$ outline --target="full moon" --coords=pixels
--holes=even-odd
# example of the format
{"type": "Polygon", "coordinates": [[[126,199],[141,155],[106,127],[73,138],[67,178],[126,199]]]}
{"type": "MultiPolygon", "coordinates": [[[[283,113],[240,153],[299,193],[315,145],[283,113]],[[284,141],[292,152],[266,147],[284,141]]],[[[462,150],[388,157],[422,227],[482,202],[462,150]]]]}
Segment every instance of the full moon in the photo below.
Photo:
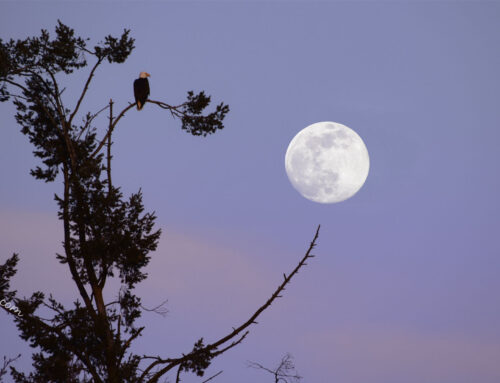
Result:
{"type": "Polygon", "coordinates": [[[295,189],[303,196],[312,201],[320,203],[334,203],[343,201],[353,196],[363,185],[368,175],[369,169],[369,157],[367,149],[363,141],[358,134],[351,129],[339,123],[331,122],[319,122],[308,126],[299,132],[291,141],[288,147],[285,158],[285,166],[288,177],[295,189]]]}

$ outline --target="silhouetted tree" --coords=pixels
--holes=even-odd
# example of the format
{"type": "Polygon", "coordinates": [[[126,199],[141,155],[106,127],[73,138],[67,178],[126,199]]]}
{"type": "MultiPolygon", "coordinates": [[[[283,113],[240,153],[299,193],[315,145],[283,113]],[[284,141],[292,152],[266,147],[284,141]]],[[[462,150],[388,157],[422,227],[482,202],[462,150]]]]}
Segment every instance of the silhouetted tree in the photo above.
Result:
{"type": "Polygon", "coordinates": [[[294,364],[292,354],[286,353],[282,358],[279,364],[273,369],[268,368],[258,363],[254,362],[248,362],[249,367],[265,371],[269,373],[273,376],[273,383],[299,383],[302,378],[297,372],[294,364]]]}
{"type": "MultiPolygon", "coordinates": [[[[318,236],[319,227],[307,253],[266,302],[246,321],[212,343],[206,343],[203,338],[196,341],[192,350],[173,357],[138,355],[132,352],[131,345],[144,329],[135,325],[143,310],[140,297],[134,294],[133,288],[147,277],[143,270],[150,260],[149,253],[156,249],[161,231],[154,229],[155,215],[144,211],[140,190],[127,198],[111,182],[111,136],[118,123],[135,104],[131,102],[115,115],[112,100],[99,111],[85,114],[81,125],[76,118],[96,71],[106,61],[112,64],[124,63],[134,48],[134,40],[126,29],[120,37],[106,36],[103,42],[91,47],[86,39],[76,36],[73,30],[59,21],[53,39],[43,29],[40,36],[20,40],[0,41],[0,101],[12,100],[17,110],[16,121],[35,148],[34,154],[42,163],[30,172],[37,179],[45,182],[62,181],[62,192],[54,197],[58,206],[58,217],[63,223],[63,254],[56,254],[58,261],[67,266],[79,294],[72,307],[66,307],[50,295],[37,291],[27,298],[21,298],[10,287],[10,280],[15,273],[19,257],[16,253],[0,266],[0,297],[15,304],[22,312],[21,317],[2,307],[7,313],[12,315],[22,338],[38,350],[32,355],[34,371],[26,374],[11,367],[11,373],[16,383],[55,382],[65,383],[78,382],[143,382],[154,383],[173,369],[177,369],[177,381],[182,372],[191,372],[201,376],[214,358],[242,342],[257,317],[277,298],[308,258],[318,236]],[[65,76],[87,67],[89,58],[93,61],[87,79],[73,109],[68,108],[60,82],[65,76]],[[109,278],[119,278],[121,285],[117,300],[106,302],[103,293],[109,278]],[[101,140],[93,123],[97,116],[106,111],[109,115],[106,131],[101,140]],[[52,313],[49,318],[37,314],[43,309],[52,313]]],[[[230,108],[221,102],[212,113],[203,114],[211,99],[202,92],[196,94],[190,91],[185,102],[174,107],[162,101],[147,100],[152,104],[168,110],[173,117],[180,120],[182,129],[195,136],[206,136],[223,128],[223,121],[230,108]]]]}

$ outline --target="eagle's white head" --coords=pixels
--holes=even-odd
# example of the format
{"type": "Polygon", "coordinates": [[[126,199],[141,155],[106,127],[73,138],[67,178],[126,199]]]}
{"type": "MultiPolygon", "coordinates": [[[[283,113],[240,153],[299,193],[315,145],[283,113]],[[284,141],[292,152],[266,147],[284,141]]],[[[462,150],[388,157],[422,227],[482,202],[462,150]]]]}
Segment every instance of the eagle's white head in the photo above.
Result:
{"type": "Polygon", "coordinates": [[[143,78],[151,77],[150,76],[150,74],[146,72],[140,72],[140,76],[138,77],[143,78]]]}

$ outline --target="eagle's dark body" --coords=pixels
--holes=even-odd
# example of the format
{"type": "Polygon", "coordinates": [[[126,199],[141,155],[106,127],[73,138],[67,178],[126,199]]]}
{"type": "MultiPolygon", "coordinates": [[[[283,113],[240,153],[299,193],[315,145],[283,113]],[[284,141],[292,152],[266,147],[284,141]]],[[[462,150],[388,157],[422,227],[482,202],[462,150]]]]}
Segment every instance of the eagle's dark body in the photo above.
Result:
{"type": "Polygon", "coordinates": [[[148,79],[146,78],[139,78],[134,81],[134,94],[137,107],[138,111],[142,109],[150,93],[150,89],[148,79]]]}

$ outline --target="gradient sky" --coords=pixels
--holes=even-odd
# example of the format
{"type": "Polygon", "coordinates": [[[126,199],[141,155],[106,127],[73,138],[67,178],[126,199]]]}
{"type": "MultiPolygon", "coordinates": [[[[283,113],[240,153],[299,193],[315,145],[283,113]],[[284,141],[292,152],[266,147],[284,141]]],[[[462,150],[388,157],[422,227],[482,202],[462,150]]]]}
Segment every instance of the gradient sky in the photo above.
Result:
{"type": "MultiPolygon", "coordinates": [[[[272,367],[286,351],[292,353],[304,382],[361,383],[498,383],[500,379],[500,245],[498,241],[500,176],[500,4],[473,2],[238,2],[0,2],[0,38],[26,38],[45,28],[52,32],[58,18],[94,42],[129,27],[137,45],[126,64],[102,65],[91,87],[85,109],[96,110],[112,99],[121,110],[132,98],[132,82],[141,70],[150,72],[151,98],[174,104],[184,101],[187,90],[203,90],[232,107],[223,131],[206,138],[188,136],[168,113],[148,103],[142,112],[129,111],[114,133],[114,181],[126,194],[142,188],[147,209],[155,210],[164,235],[149,267],[150,277],[138,289],[145,305],[152,306],[167,298],[169,313],[165,318],[146,312],[142,320],[148,327],[134,350],[173,358],[189,350],[200,336],[211,342],[245,320],[269,295],[303,255],[318,223],[322,225],[316,257],[295,279],[282,298],[265,313],[244,344],[216,359],[206,375],[225,370],[215,381],[223,383],[271,382],[271,377],[246,367],[247,359],[272,367]],[[291,186],[284,170],[284,155],[289,142],[303,127],[318,121],[336,121],[351,127],[363,138],[370,154],[371,168],[366,184],[353,198],[339,204],[321,205],[302,198],[291,186]]],[[[60,183],[42,184],[28,175],[35,163],[29,143],[16,126],[12,104],[0,104],[0,261],[18,251],[22,260],[13,286],[26,295],[35,290],[52,291],[61,301],[70,302],[76,292],[65,268],[54,260],[63,236],[52,195],[61,189],[60,183]]],[[[17,366],[30,366],[30,352],[7,315],[0,312],[0,355],[24,354],[17,366]]],[[[65,80],[65,102],[73,106],[88,69],[65,80]]],[[[183,382],[200,382],[199,378],[187,374],[183,382]]]]}

